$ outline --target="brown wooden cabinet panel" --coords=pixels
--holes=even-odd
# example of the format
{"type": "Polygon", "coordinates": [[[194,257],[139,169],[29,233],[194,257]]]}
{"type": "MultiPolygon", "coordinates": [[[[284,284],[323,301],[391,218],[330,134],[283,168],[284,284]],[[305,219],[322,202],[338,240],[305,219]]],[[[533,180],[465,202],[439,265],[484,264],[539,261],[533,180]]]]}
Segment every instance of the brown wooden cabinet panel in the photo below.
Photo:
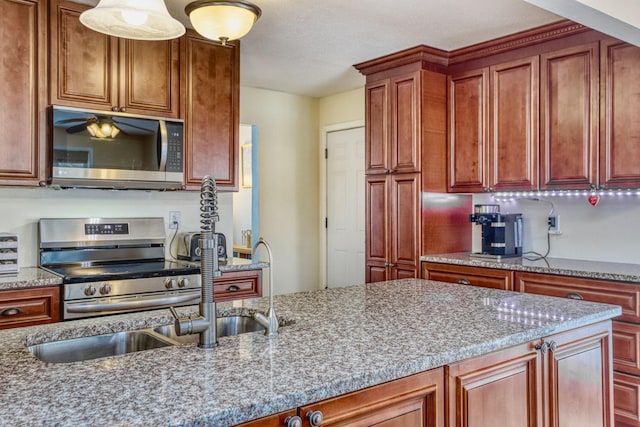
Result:
{"type": "Polygon", "coordinates": [[[366,231],[365,233],[366,247],[365,258],[367,263],[384,263],[388,261],[389,235],[389,189],[388,191],[390,177],[383,175],[368,175],[365,179],[366,214],[365,223],[366,231]]]}
{"type": "Polygon", "coordinates": [[[214,177],[218,186],[231,190],[238,189],[239,85],[239,42],[235,41],[225,45],[200,37],[194,32],[188,30],[185,40],[183,54],[185,86],[184,94],[186,139],[185,174],[186,185],[191,188],[199,188],[203,177],[210,174],[214,177]]]}
{"type": "Polygon", "coordinates": [[[602,136],[600,146],[600,184],[608,188],[640,188],[640,166],[638,160],[640,156],[640,123],[638,116],[640,105],[640,48],[615,40],[611,39],[601,42],[601,98],[602,136]]]}
{"type": "Polygon", "coordinates": [[[541,357],[532,344],[527,343],[484,356],[470,359],[448,366],[446,370],[448,401],[448,425],[452,427],[493,427],[497,426],[522,427],[543,427],[542,374],[541,357]]]}
{"type": "Polygon", "coordinates": [[[487,156],[488,109],[488,78],[489,70],[485,68],[480,70],[468,72],[448,77],[449,105],[449,135],[448,192],[480,192],[484,190],[487,180],[485,174],[484,160],[487,156]]]}
{"type": "Polygon", "coordinates": [[[541,188],[549,189],[558,188],[587,188],[597,184],[598,115],[599,83],[598,42],[542,54],[541,62],[541,188]]]}
{"type": "Polygon", "coordinates": [[[618,372],[614,372],[614,385],[613,387],[615,411],[615,427],[637,427],[640,423],[640,377],[628,375],[618,372]]]}
{"type": "Polygon", "coordinates": [[[388,151],[389,143],[389,112],[390,108],[389,87],[390,83],[388,79],[378,82],[367,84],[365,90],[365,127],[366,131],[365,170],[365,174],[384,173],[389,169],[389,155],[388,151]]]}
{"type": "Polygon", "coordinates": [[[496,191],[509,189],[530,190],[538,188],[538,114],[539,58],[535,56],[490,67],[490,141],[487,165],[489,176],[488,186],[496,191]]]}
{"type": "Polygon", "coordinates": [[[614,321],[612,326],[613,332],[612,341],[613,339],[613,366],[615,370],[624,372],[636,375],[640,375],[640,326],[624,322],[614,321]]]}
{"type": "Polygon", "coordinates": [[[389,269],[386,265],[386,262],[367,262],[366,265],[365,278],[365,282],[368,283],[379,282],[391,279],[389,269]]]}
{"type": "Polygon", "coordinates": [[[423,279],[477,286],[507,290],[513,290],[514,274],[512,271],[487,268],[423,262],[422,265],[422,277],[423,279]]]}
{"type": "Polygon", "coordinates": [[[128,40],[110,36],[91,30],[79,22],[79,15],[89,7],[64,0],[54,0],[50,11],[51,53],[50,57],[51,75],[50,96],[51,104],[108,111],[117,111],[174,118],[179,116],[180,85],[179,40],[157,41],[128,40]]]}
{"type": "Polygon", "coordinates": [[[323,415],[322,427],[339,426],[381,426],[444,427],[444,382],[443,369],[439,368],[406,377],[313,404],[300,407],[298,412],[303,420],[303,426],[310,426],[305,415],[312,411],[321,411],[323,415]]]}
{"type": "Polygon", "coordinates": [[[391,145],[391,161],[390,168],[393,173],[411,173],[420,171],[421,117],[421,79],[420,72],[415,72],[408,75],[391,78],[391,106],[392,122],[391,145]]]}
{"type": "Polygon", "coordinates": [[[0,64],[0,121],[4,127],[0,138],[0,184],[11,185],[38,185],[43,176],[46,159],[46,140],[45,136],[46,122],[46,54],[47,50],[46,33],[47,5],[46,1],[28,0],[19,1],[11,0],[0,0],[0,27],[3,35],[0,39],[0,49],[3,59],[0,64]]]}
{"type": "Polygon", "coordinates": [[[60,291],[59,287],[46,287],[44,288],[33,288],[0,292],[0,329],[28,326],[40,324],[53,323],[60,321],[60,309],[59,305],[60,297],[60,291]]]}
{"type": "Polygon", "coordinates": [[[611,328],[609,321],[576,330],[565,332],[549,337],[546,341],[554,344],[543,356],[548,365],[545,388],[548,396],[549,426],[613,427],[613,391],[611,357],[611,343],[609,339],[611,328]]]}
{"type": "Polygon", "coordinates": [[[236,425],[236,427],[280,427],[285,426],[285,422],[287,418],[292,417],[297,415],[296,409],[284,412],[261,418],[256,420],[243,423],[236,425]]]}
{"type": "Polygon", "coordinates": [[[391,221],[391,242],[389,260],[395,266],[407,269],[408,267],[414,271],[413,277],[417,277],[420,253],[420,176],[417,172],[413,174],[397,174],[391,175],[390,201],[391,221]]]}
{"type": "Polygon", "coordinates": [[[221,277],[214,280],[214,293],[217,301],[224,301],[251,298],[256,298],[262,296],[262,270],[246,270],[248,271],[227,272],[223,273],[221,277]]]}

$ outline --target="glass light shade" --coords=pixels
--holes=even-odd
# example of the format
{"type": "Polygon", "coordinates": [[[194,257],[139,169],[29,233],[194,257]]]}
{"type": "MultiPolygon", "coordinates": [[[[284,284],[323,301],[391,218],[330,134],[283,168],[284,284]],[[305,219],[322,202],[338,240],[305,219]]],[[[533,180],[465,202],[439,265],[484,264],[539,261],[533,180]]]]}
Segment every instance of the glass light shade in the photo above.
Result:
{"type": "Polygon", "coordinates": [[[108,35],[129,39],[146,40],[166,40],[181,37],[185,32],[185,28],[180,22],[170,16],[163,0],[100,0],[97,6],[84,12],[80,16],[81,23],[91,29],[108,35]]]}
{"type": "Polygon", "coordinates": [[[194,28],[198,33],[207,38],[213,40],[220,40],[224,43],[229,40],[235,40],[240,38],[248,33],[261,14],[260,8],[246,1],[214,1],[200,0],[187,5],[185,11],[189,17],[194,28]]]}

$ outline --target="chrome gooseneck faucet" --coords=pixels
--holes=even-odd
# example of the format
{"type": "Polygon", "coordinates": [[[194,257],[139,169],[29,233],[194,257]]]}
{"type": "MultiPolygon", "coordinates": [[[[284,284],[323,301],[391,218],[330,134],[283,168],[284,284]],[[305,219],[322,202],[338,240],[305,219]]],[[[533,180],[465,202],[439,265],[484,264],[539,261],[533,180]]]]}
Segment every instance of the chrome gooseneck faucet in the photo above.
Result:
{"type": "Polygon", "coordinates": [[[252,259],[256,259],[256,254],[257,248],[262,244],[267,250],[269,258],[269,308],[266,317],[262,313],[256,312],[254,315],[255,320],[264,327],[266,328],[265,335],[273,335],[277,334],[279,325],[277,316],[274,308],[273,297],[273,258],[271,249],[268,243],[261,237],[260,237],[252,249],[252,259]]]}
{"type": "Polygon", "coordinates": [[[215,181],[211,176],[207,175],[202,179],[200,200],[201,232],[199,244],[201,251],[201,265],[202,291],[199,316],[180,319],[173,307],[169,308],[175,319],[175,330],[178,335],[183,335],[199,333],[199,340],[198,347],[208,349],[216,347],[218,343],[217,339],[216,308],[213,286],[214,278],[220,277],[221,273],[218,266],[217,245],[215,238],[215,223],[219,221],[218,208],[217,189],[215,181]]]}

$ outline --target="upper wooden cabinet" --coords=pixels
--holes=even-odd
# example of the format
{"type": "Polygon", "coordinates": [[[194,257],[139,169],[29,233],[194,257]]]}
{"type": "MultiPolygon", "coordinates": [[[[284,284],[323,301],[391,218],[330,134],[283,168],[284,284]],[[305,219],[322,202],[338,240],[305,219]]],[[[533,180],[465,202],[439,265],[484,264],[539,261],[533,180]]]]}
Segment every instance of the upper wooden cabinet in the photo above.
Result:
{"type": "Polygon", "coordinates": [[[180,111],[180,90],[179,40],[155,41],[128,40],[109,36],[93,31],[80,23],[79,15],[89,7],[72,2],[56,0],[51,3],[50,22],[51,41],[50,64],[51,69],[50,98],[51,104],[102,110],[108,110],[156,116],[178,118],[180,111]]]}
{"type": "Polygon", "coordinates": [[[514,189],[526,190],[538,188],[538,109],[539,61],[537,56],[512,61],[448,77],[449,100],[449,192],[475,192],[514,189]]]}
{"type": "Polygon", "coordinates": [[[46,2],[34,0],[0,0],[0,26],[2,33],[0,40],[0,50],[2,54],[0,65],[0,119],[4,130],[0,136],[0,185],[26,185],[37,186],[43,178],[46,159],[46,140],[45,136],[46,124],[46,54],[47,50],[46,33],[46,2]]]}
{"type": "Polygon", "coordinates": [[[182,54],[184,77],[183,97],[186,143],[185,158],[185,180],[188,188],[199,188],[203,177],[210,174],[215,178],[217,185],[229,190],[238,190],[239,89],[239,59],[240,45],[238,41],[228,43],[224,46],[217,42],[202,38],[192,31],[187,31],[182,54]]]}
{"type": "Polygon", "coordinates": [[[607,188],[635,188],[640,187],[640,169],[638,159],[640,159],[640,120],[638,120],[638,111],[640,111],[640,48],[612,39],[602,41],[600,54],[601,62],[601,119],[600,162],[600,185],[607,188]]]}
{"type": "Polygon", "coordinates": [[[391,173],[418,172],[420,168],[420,126],[419,122],[421,105],[420,100],[421,83],[419,70],[405,75],[389,78],[382,81],[366,84],[366,136],[367,140],[366,161],[366,173],[391,173]]]}
{"type": "Polygon", "coordinates": [[[589,188],[593,185],[597,185],[598,121],[599,77],[598,42],[568,48],[543,54],[541,58],[541,181],[541,188],[547,189],[560,188],[589,188]]]}

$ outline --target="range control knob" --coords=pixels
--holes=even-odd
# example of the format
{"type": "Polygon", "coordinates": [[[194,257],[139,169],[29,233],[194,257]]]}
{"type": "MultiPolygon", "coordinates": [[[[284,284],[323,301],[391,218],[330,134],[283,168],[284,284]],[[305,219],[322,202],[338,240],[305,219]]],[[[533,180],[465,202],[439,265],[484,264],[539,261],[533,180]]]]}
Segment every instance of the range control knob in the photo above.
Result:
{"type": "Polygon", "coordinates": [[[100,294],[105,295],[109,294],[111,292],[111,288],[110,284],[104,282],[100,288],[100,294]]]}
{"type": "Polygon", "coordinates": [[[171,289],[176,287],[177,285],[177,280],[173,278],[167,278],[165,282],[165,286],[167,289],[171,289]]]}
{"type": "Polygon", "coordinates": [[[96,289],[94,286],[90,285],[84,289],[84,291],[85,295],[90,296],[92,296],[96,294],[96,289]]]}
{"type": "Polygon", "coordinates": [[[189,279],[185,277],[186,278],[181,278],[178,283],[178,287],[180,288],[184,288],[188,286],[189,284],[189,279]]]}

